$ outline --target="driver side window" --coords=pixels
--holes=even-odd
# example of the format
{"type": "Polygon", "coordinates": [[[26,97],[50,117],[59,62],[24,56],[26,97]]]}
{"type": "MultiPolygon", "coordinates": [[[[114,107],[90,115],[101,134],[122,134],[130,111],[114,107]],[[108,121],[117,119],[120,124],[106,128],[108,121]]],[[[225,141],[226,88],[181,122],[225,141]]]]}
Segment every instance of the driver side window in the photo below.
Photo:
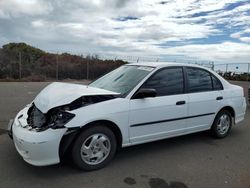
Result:
{"type": "Polygon", "coordinates": [[[142,88],[146,88],[155,89],[157,93],[157,96],[162,96],[179,94],[184,93],[184,84],[183,71],[182,67],[175,67],[171,68],[165,68],[157,72],[148,79],[142,86],[142,88]]]}

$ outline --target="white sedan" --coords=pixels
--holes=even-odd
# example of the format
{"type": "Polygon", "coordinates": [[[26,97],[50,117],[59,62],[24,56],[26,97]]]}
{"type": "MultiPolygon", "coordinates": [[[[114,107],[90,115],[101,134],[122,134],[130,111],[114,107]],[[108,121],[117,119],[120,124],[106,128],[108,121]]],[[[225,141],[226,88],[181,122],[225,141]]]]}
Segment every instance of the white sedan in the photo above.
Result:
{"type": "Polygon", "coordinates": [[[16,149],[26,162],[38,166],[49,165],[59,163],[66,152],[71,152],[73,162],[83,170],[93,170],[101,168],[111,160],[119,148],[192,133],[201,131],[210,130],[215,137],[222,138],[228,135],[232,126],[244,119],[246,104],[242,88],[231,84],[209,69],[200,66],[174,63],[139,63],[123,65],[86,86],[82,85],[65,83],[52,83],[40,92],[35,99],[16,115],[15,119],[9,122],[9,135],[13,138],[16,149]]]}

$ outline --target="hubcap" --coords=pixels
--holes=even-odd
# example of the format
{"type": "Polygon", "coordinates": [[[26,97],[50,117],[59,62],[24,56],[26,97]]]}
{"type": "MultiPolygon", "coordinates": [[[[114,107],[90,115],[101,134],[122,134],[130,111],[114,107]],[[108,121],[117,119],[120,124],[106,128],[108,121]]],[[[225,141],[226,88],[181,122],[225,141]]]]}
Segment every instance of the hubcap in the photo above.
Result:
{"type": "Polygon", "coordinates": [[[105,160],[109,154],[111,149],[111,146],[109,138],[105,135],[100,133],[89,136],[86,140],[85,140],[81,148],[81,157],[84,162],[90,165],[95,165],[99,164],[105,160]]]}
{"type": "Polygon", "coordinates": [[[229,116],[227,114],[223,114],[220,118],[218,122],[217,127],[218,132],[222,135],[226,133],[227,133],[227,132],[229,129],[231,121],[229,116]]]}

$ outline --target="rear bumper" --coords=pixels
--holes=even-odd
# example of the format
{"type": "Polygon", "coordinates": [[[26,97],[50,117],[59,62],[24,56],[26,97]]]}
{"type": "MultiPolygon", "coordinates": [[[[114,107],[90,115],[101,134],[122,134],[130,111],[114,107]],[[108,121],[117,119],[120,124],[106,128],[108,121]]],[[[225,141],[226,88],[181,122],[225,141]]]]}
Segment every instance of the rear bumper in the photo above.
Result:
{"type": "Polygon", "coordinates": [[[20,111],[14,120],[12,126],[10,126],[9,134],[14,137],[13,139],[16,149],[26,162],[36,166],[43,166],[55,164],[60,162],[59,153],[59,148],[60,142],[63,136],[67,130],[66,128],[62,129],[47,129],[46,131],[38,132],[34,130],[29,130],[25,126],[25,122],[27,125],[26,119],[27,115],[28,107],[27,107],[20,111]]]}
{"type": "Polygon", "coordinates": [[[235,124],[237,124],[242,121],[244,120],[246,112],[247,106],[246,100],[244,96],[242,100],[242,105],[240,105],[237,112],[238,112],[236,115],[235,120],[235,124]]]}

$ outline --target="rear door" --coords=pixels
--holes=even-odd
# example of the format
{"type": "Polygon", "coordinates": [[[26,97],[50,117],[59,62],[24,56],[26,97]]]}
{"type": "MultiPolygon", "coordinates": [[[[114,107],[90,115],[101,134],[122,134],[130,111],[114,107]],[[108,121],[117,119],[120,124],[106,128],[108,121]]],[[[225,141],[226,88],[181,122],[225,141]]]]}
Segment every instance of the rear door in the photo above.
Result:
{"type": "Polygon", "coordinates": [[[130,133],[130,141],[133,143],[137,143],[160,139],[179,133],[186,128],[186,119],[182,118],[187,116],[187,108],[188,98],[187,94],[184,94],[184,76],[182,67],[173,67],[169,68],[165,68],[158,71],[149,78],[140,88],[146,88],[155,89],[157,93],[157,97],[138,99],[131,99],[130,102],[129,123],[130,125],[129,129],[130,133]]]}
{"type": "Polygon", "coordinates": [[[221,100],[223,100],[223,96],[221,90],[223,89],[222,85],[218,79],[208,71],[200,68],[192,67],[186,67],[187,89],[188,96],[189,98],[188,113],[187,126],[190,131],[198,131],[208,129],[210,128],[217,112],[221,107],[221,100]]]}

